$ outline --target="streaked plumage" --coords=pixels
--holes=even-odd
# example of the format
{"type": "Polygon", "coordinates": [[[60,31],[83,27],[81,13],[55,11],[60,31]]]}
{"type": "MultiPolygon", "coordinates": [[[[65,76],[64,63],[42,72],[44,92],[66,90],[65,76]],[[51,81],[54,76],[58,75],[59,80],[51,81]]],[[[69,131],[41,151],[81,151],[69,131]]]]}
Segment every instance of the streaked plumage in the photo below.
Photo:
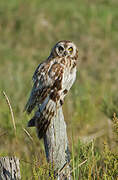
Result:
{"type": "Polygon", "coordinates": [[[25,109],[27,113],[31,113],[34,108],[36,107],[36,111],[32,119],[28,122],[28,126],[30,127],[32,126],[36,126],[39,139],[40,138],[42,138],[46,132],[51,120],[53,119],[56,114],[58,108],[63,105],[64,99],[64,98],[72,86],[76,78],[76,67],[78,55],[78,51],[74,43],[73,42],[64,40],[57,43],[53,48],[49,57],[43,62],[38,66],[33,76],[33,82],[34,84],[28,101],[25,107],[25,109]]]}

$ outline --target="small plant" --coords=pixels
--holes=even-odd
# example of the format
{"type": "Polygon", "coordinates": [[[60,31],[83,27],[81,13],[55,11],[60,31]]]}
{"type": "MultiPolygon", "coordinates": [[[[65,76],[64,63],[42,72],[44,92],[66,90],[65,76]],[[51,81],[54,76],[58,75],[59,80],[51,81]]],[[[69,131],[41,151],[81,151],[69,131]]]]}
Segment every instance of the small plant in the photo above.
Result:
{"type": "Polygon", "coordinates": [[[75,157],[72,160],[72,164],[74,164],[74,169],[72,170],[73,172],[74,180],[79,179],[86,179],[86,180],[90,179],[94,179],[98,176],[101,180],[101,176],[98,172],[101,167],[99,167],[100,165],[101,156],[100,153],[97,152],[95,148],[95,142],[93,139],[93,141],[87,144],[85,144],[80,141],[78,143],[78,150],[77,148],[75,157]]]}
{"type": "Polygon", "coordinates": [[[47,180],[46,179],[50,180],[54,180],[55,179],[54,175],[54,171],[52,170],[53,171],[49,170],[52,169],[50,164],[47,164],[43,166],[42,164],[40,167],[40,164],[38,164],[36,159],[34,157],[34,164],[32,168],[33,174],[34,179],[37,180],[41,180],[39,179],[43,180],[47,180]]]}
{"type": "Polygon", "coordinates": [[[117,137],[118,137],[118,118],[117,118],[115,113],[114,112],[113,119],[113,125],[114,131],[117,137]]]}
{"type": "Polygon", "coordinates": [[[115,153],[109,149],[108,145],[105,143],[104,146],[104,167],[105,165],[104,169],[103,174],[104,179],[110,179],[108,180],[117,179],[118,175],[118,153],[115,153]]]}

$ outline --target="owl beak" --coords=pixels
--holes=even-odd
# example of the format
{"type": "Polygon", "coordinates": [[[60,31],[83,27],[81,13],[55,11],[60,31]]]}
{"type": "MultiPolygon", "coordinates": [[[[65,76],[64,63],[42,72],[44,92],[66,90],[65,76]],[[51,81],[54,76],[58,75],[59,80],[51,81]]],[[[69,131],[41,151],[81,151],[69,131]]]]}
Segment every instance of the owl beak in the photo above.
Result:
{"type": "Polygon", "coordinates": [[[66,56],[68,54],[67,51],[64,51],[64,56],[66,56]]]}

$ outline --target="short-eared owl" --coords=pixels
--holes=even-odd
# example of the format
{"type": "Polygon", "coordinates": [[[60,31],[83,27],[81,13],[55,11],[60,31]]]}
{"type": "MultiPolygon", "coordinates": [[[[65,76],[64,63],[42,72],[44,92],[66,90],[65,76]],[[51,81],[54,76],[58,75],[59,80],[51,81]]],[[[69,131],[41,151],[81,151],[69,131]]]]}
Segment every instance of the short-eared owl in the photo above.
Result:
{"type": "Polygon", "coordinates": [[[78,55],[78,51],[74,43],[70,41],[64,40],[63,41],[59,41],[53,48],[51,52],[49,57],[43,62],[39,65],[34,73],[33,78],[33,82],[34,84],[28,101],[25,107],[25,109],[29,114],[36,106],[36,111],[33,117],[28,123],[28,127],[36,126],[39,139],[40,138],[42,138],[46,132],[47,128],[48,128],[51,121],[56,114],[58,108],[63,105],[64,99],[64,98],[72,86],[76,78],[76,67],[78,55]]]}

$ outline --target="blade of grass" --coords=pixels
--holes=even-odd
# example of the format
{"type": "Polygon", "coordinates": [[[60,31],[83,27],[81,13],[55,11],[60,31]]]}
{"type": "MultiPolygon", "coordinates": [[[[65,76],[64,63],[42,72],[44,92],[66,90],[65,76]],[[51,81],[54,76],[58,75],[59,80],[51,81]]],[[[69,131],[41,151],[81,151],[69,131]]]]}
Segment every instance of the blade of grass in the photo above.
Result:
{"type": "Polygon", "coordinates": [[[22,128],[29,138],[32,142],[34,142],[32,137],[28,131],[24,128],[22,128]]]}
{"type": "Polygon", "coordinates": [[[74,146],[73,135],[72,138],[72,165],[73,169],[72,167],[73,171],[72,170],[73,174],[73,180],[75,180],[75,161],[74,156],[75,158],[74,151],[74,146]]]}
{"type": "Polygon", "coordinates": [[[9,108],[11,114],[12,120],[13,125],[15,134],[16,136],[16,126],[15,122],[14,115],[10,102],[8,97],[4,91],[3,90],[3,94],[5,98],[9,108]]]}
{"type": "MultiPolygon", "coordinates": [[[[87,162],[87,158],[86,160],[79,164],[77,165],[79,166],[75,167],[71,170],[70,174],[76,170],[76,169],[80,167],[85,163],[87,162]]],[[[68,175],[67,176],[68,178],[68,175]]]]}

